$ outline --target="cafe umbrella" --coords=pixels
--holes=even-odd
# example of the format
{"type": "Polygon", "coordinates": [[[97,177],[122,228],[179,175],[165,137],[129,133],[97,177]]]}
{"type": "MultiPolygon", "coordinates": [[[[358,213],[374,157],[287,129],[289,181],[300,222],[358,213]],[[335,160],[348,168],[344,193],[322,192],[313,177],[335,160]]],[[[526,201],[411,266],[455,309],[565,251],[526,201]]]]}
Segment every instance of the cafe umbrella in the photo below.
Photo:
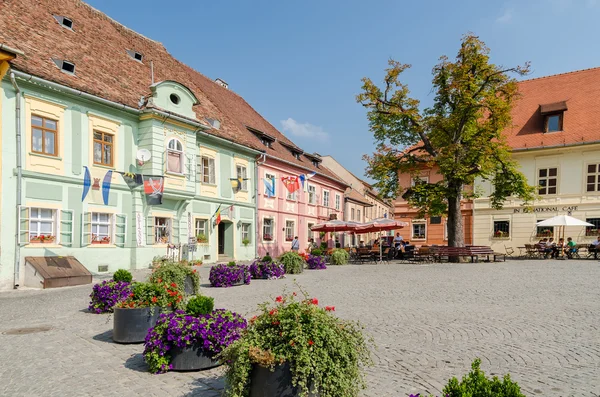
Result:
{"type": "MultiPolygon", "coordinates": [[[[567,226],[595,226],[590,223],[573,217],[568,215],[559,215],[536,223],[537,227],[542,227],[546,226],[551,227],[560,227],[562,232],[562,237],[564,240],[565,228],[567,226]]],[[[560,232],[559,230],[559,235],[561,235],[560,232]]]]}
{"type": "Polygon", "coordinates": [[[361,225],[360,223],[349,221],[334,220],[330,220],[321,224],[318,224],[311,227],[311,231],[318,232],[349,232],[347,231],[353,232],[357,227],[361,225]]]}
{"type": "MultiPolygon", "coordinates": [[[[400,229],[408,226],[408,223],[401,221],[391,219],[387,218],[378,218],[371,221],[358,226],[355,230],[356,233],[365,233],[386,231],[400,229]]],[[[379,247],[379,257],[380,263],[382,260],[382,245],[380,242],[379,247]]]]}

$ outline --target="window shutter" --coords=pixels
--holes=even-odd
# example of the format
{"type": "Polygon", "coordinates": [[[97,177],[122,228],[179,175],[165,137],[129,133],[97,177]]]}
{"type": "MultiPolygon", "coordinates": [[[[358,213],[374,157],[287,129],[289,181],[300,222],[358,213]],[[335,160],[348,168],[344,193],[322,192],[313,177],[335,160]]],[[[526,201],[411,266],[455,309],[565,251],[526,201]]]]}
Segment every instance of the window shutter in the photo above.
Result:
{"type": "Polygon", "coordinates": [[[196,182],[203,182],[203,177],[202,179],[203,172],[203,168],[202,170],[203,165],[202,158],[200,155],[197,155],[196,158],[197,163],[196,166],[196,182]]]}
{"type": "Polygon", "coordinates": [[[91,212],[84,212],[81,216],[81,245],[82,247],[90,245],[92,241],[91,215],[91,212]]]}
{"type": "Polygon", "coordinates": [[[186,154],[185,157],[186,162],[185,165],[185,170],[184,174],[185,174],[187,180],[191,182],[192,181],[194,166],[193,161],[194,163],[194,157],[195,156],[186,154]]]}
{"type": "Polygon", "coordinates": [[[216,184],[215,171],[215,161],[214,159],[210,159],[209,162],[209,170],[210,176],[209,175],[210,182],[208,183],[215,184],[216,184]]]}
{"type": "Polygon", "coordinates": [[[155,240],[154,229],[154,218],[153,216],[149,216],[147,217],[146,226],[147,232],[146,241],[146,245],[152,245],[156,244],[155,240]]]}
{"type": "Polygon", "coordinates": [[[73,210],[60,210],[60,219],[58,223],[58,234],[59,244],[71,247],[73,244],[73,226],[74,214],[73,210]]]}
{"type": "Polygon", "coordinates": [[[18,234],[18,238],[19,244],[23,245],[29,243],[29,229],[30,207],[20,206],[18,208],[19,213],[18,234]]]}
{"type": "Polygon", "coordinates": [[[178,218],[172,218],[169,223],[170,235],[170,242],[174,244],[179,243],[180,241],[180,222],[178,218]]]}
{"type": "Polygon", "coordinates": [[[125,247],[127,230],[127,215],[123,214],[113,214],[113,241],[114,245],[121,247],[125,247]]]}

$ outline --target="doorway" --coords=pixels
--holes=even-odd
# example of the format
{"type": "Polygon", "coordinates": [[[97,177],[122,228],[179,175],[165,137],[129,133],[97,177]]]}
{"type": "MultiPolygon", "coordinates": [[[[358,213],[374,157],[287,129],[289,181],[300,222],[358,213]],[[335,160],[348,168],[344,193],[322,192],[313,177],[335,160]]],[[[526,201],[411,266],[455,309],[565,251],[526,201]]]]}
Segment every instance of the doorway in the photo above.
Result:
{"type": "Polygon", "coordinates": [[[224,255],[225,247],[225,224],[221,221],[218,226],[218,254],[220,255],[224,255]]]}
{"type": "Polygon", "coordinates": [[[221,221],[218,226],[218,255],[227,257],[233,259],[234,255],[233,244],[233,232],[234,226],[232,222],[226,221],[221,221]]]}

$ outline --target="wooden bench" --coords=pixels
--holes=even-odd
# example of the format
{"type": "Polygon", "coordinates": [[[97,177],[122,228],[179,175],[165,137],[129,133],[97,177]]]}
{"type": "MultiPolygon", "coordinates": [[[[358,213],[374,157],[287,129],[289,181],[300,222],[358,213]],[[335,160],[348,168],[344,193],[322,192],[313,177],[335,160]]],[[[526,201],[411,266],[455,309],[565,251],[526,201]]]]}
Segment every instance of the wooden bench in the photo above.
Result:
{"type": "Polygon", "coordinates": [[[491,257],[493,257],[493,261],[497,261],[500,256],[505,262],[506,258],[506,254],[494,252],[491,247],[483,246],[452,247],[441,246],[434,247],[429,247],[434,258],[440,262],[441,262],[444,257],[450,258],[451,257],[470,257],[473,263],[478,261],[480,257],[485,257],[489,263],[491,257]]]}

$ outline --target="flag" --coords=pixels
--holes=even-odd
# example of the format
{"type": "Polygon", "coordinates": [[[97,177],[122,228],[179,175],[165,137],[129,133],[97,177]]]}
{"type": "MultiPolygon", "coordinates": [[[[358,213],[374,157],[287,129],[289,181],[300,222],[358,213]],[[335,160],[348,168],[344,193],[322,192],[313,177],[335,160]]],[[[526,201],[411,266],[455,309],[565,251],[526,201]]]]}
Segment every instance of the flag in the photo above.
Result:
{"type": "Polygon", "coordinates": [[[299,178],[296,176],[288,176],[286,177],[282,177],[281,179],[284,185],[290,193],[293,193],[300,188],[299,178]]]}
{"type": "Polygon", "coordinates": [[[230,178],[231,187],[236,191],[239,191],[241,188],[241,178],[230,178]]]}
{"type": "Polygon", "coordinates": [[[113,170],[109,170],[105,175],[103,180],[102,187],[102,195],[103,201],[105,205],[108,205],[110,189],[111,182],[113,170]]]}
{"type": "Polygon", "coordinates": [[[221,204],[220,204],[217,210],[213,216],[214,217],[216,217],[215,222],[216,226],[217,224],[218,226],[221,221],[221,204]]]}
{"type": "Polygon", "coordinates": [[[88,167],[84,166],[85,171],[84,172],[83,192],[82,195],[82,201],[84,201],[86,197],[89,192],[91,185],[91,175],[89,170],[88,167]]]}
{"type": "Polygon", "coordinates": [[[274,197],[275,195],[275,187],[274,180],[272,179],[263,179],[263,180],[265,187],[265,193],[267,196],[268,197],[274,197]]]}
{"type": "Polygon", "coordinates": [[[233,219],[233,213],[234,205],[228,206],[225,210],[221,211],[221,215],[223,216],[227,216],[231,219],[233,219]]]}
{"type": "Polygon", "coordinates": [[[148,176],[143,176],[144,186],[144,191],[146,196],[146,200],[148,205],[161,205],[162,201],[164,186],[164,177],[160,176],[148,176]]]}
{"type": "Polygon", "coordinates": [[[312,172],[308,174],[302,174],[301,177],[302,177],[301,180],[303,189],[306,193],[308,190],[308,183],[304,183],[316,175],[316,172],[312,172]]]}
{"type": "Polygon", "coordinates": [[[124,180],[130,189],[133,189],[143,184],[143,177],[141,174],[137,174],[128,172],[124,172],[116,171],[120,174],[121,174],[124,180]]]}

